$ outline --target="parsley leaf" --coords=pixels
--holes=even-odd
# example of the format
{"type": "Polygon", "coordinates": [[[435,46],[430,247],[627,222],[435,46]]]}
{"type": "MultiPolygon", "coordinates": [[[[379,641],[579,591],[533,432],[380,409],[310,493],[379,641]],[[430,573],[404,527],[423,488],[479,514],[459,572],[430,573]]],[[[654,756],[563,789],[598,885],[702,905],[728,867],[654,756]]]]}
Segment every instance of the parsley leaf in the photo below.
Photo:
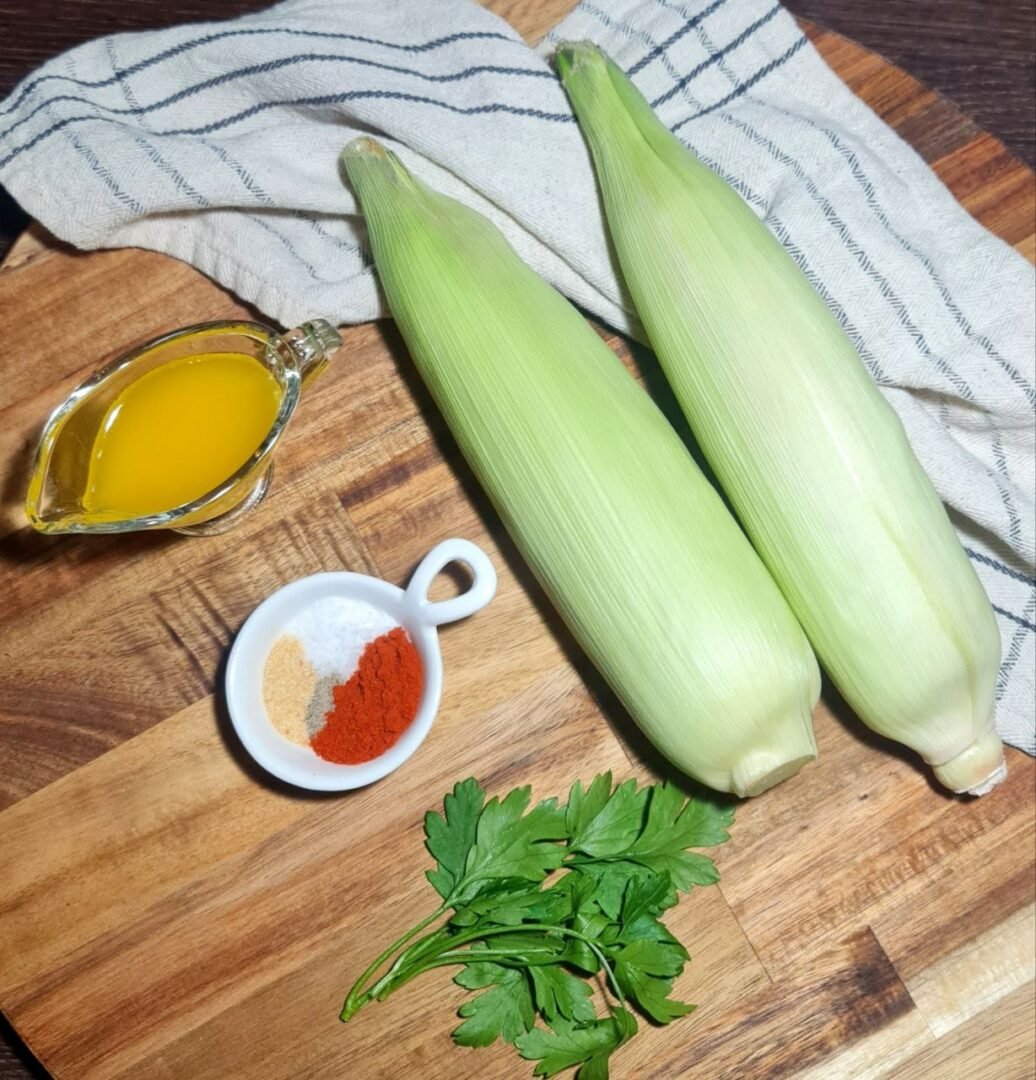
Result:
{"type": "Polygon", "coordinates": [[[581,939],[569,938],[562,956],[564,962],[589,974],[597,973],[601,966],[598,954],[589,946],[588,941],[599,945],[608,944],[614,936],[615,927],[602,912],[585,910],[576,916],[570,924],[573,930],[581,935],[581,939]]]}
{"type": "Polygon", "coordinates": [[[608,1080],[609,1076],[608,1055],[604,1054],[595,1054],[580,1066],[576,1075],[576,1080],[608,1080]]]}
{"type": "Polygon", "coordinates": [[[614,968],[617,979],[625,994],[632,998],[640,1009],[653,1020],[660,1024],[665,1024],[694,1010],[695,1006],[683,1003],[669,998],[672,987],[672,979],[653,976],[631,961],[620,958],[616,960],[614,968]]]}
{"type": "Polygon", "coordinates": [[[629,860],[616,860],[599,863],[589,862],[575,862],[570,864],[572,869],[594,881],[594,896],[601,910],[613,921],[619,919],[624,897],[630,881],[639,877],[653,876],[653,872],[647,867],[629,860]]]}
{"type": "Polygon", "coordinates": [[[467,989],[490,989],[460,1006],[459,1015],[467,1019],[453,1032],[453,1039],[460,1045],[474,1047],[491,1045],[498,1037],[510,1042],[531,1029],[534,1021],[534,1009],[528,980],[522,970],[490,962],[468,963],[455,977],[454,981],[467,989]]]}
{"type": "Polygon", "coordinates": [[[571,787],[566,808],[566,822],[570,837],[578,835],[601,810],[609,799],[612,783],[612,775],[609,771],[595,777],[585,793],[581,781],[577,780],[571,787]]]}
{"type": "Polygon", "coordinates": [[[570,837],[570,847],[593,857],[602,858],[622,854],[636,840],[643,826],[647,790],[638,791],[635,780],[626,781],[609,794],[611,785],[611,773],[596,777],[585,795],[580,782],[575,783],[570,792],[566,816],[570,837]]]}
{"type": "Polygon", "coordinates": [[[545,889],[520,879],[503,879],[486,886],[471,901],[456,910],[449,923],[456,926],[495,925],[517,925],[523,921],[558,923],[566,919],[572,912],[572,897],[570,892],[557,887],[545,889]]]}
{"type": "Polygon", "coordinates": [[[595,880],[588,875],[568,873],[548,891],[564,891],[570,896],[571,914],[567,922],[568,927],[581,937],[567,936],[562,961],[589,974],[594,974],[600,970],[600,961],[586,939],[595,943],[607,942],[614,930],[608,917],[603,914],[597,902],[595,880]]]}
{"type": "Polygon", "coordinates": [[[627,857],[657,872],[669,872],[675,888],[685,892],[693,885],[713,884],[718,880],[718,873],[712,860],[705,856],[684,850],[689,847],[709,846],[723,842],[728,838],[726,828],[732,821],[733,811],[731,806],[698,798],[686,800],[678,788],[668,783],[651,788],[643,831],[626,852],[627,857]]]}
{"type": "Polygon", "coordinates": [[[449,900],[457,884],[463,877],[469,853],[475,842],[476,830],[486,793],[472,777],[454,786],[452,794],[447,794],[444,800],[444,816],[429,811],[425,816],[426,846],[438,863],[437,870],[427,871],[425,876],[444,900],[449,900]]]}
{"type": "Polygon", "coordinates": [[[559,867],[565,856],[565,849],[554,841],[567,838],[564,815],[558,808],[556,799],[545,800],[524,814],[530,798],[530,787],[514,789],[502,802],[494,797],[484,807],[477,823],[474,846],[470,852],[464,877],[457,887],[457,892],[466,898],[477,894],[486,880],[501,878],[521,878],[531,881],[541,881],[547,873],[559,867]]]}
{"type": "Polygon", "coordinates": [[[649,940],[641,938],[625,945],[613,956],[617,961],[651,975],[671,979],[680,974],[689,955],[680,943],[674,940],[667,941],[649,940]]]}
{"type": "Polygon", "coordinates": [[[596,1017],[591,999],[592,991],[590,984],[559,966],[529,966],[529,972],[536,1006],[548,1023],[553,1023],[558,1017],[579,1022],[590,1022],[596,1017]]]}
{"type": "Polygon", "coordinates": [[[607,1058],[621,1043],[636,1033],[637,1025],[634,1016],[625,1009],[615,1008],[610,1018],[579,1025],[560,1019],[553,1021],[552,1031],[536,1027],[514,1040],[520,1056],[528,1060],[538,1060],[533,1075],[551,1077],[569,1067],[582,1066],[578,1075],[580,1080],[607,1077],[607,1058]]]}
{"type": "Polygon", "coordinates": [[[669,874],[651,872],[629,878],[622,901],[621,915],[623,923],[635,923],[643,914],[654,917],[677,903],[677,897],[669,874]]]}

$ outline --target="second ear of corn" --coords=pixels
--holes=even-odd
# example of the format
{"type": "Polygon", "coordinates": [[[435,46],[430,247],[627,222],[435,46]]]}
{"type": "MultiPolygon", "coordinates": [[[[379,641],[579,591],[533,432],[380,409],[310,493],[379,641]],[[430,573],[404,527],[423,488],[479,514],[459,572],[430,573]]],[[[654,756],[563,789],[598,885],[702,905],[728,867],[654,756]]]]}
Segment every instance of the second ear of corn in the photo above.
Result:
{"type": "Polygon", "coordinates": [[[366,218],[373,253],[386,298],[411,354],[475,475],[490,496],[511,535],[583,648],[654,745],[677,766],[712,788],[750,796],[791,775],[816,755],[810,716],[819,692],[819,671],[805,636],[759,558],[666,419],[578,312],[522,262],[499,232],[483,217],[415,180],[397,158],[372,139],[361,138],[348,146],[342,160],[366,218]]]}
{"type": "Polygon", "coordinates": [[[639,316],[692,429],[731,503],[842,695],[867,726],[918,751],[944,785],[957,792],[989,790],[1004,774],[1002,747],[992,720],[1001,641],[991,606],[930,482],[910,448],[900,421],[878,390],[834,316],[768,229],[732,189],[693,156],[660,121],[623,72],[591,45],[579,44],[560,48],[556,62],[594,160],[610,234],[639,316]]]}

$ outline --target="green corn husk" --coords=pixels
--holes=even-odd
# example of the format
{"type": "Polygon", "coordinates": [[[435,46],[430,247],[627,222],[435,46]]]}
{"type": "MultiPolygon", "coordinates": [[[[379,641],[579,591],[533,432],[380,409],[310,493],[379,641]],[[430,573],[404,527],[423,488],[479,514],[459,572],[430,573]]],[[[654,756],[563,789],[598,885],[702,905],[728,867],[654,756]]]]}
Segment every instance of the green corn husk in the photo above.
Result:
{"type": "Polygon", "coordinates": [[[679,768],[714,789],[750,796],[776,784],[816,756],[810,715],[819,693],[819,670],[801,628],[737,524],[660,411],[576,310],[523,263],[489,220],[415,180],[396,157],[369,138],[349,144],[342,159],[366,219],[376,264],[389,305],[417,366],[465,456],[523,554],[585,651],[654,745],[679,768]]]}
{"type": "Polygon", "coordinates": [[[624,74],[594,47],[586,43],[561,47],[556,63],[592,153],[612,241],[639,316],[696,437],[753,542],[777,581],[838,689],[867,726],[920,752],[942,783],[956,792],[988,790],[1005,775],[1002,746],[994,728],[993,709],[1001,642],[992,609],[934,489],[914,455],[897,416],[881,395],[836,319],[770,231],[732,189],[693,156],[661,122],[624,74]]]}

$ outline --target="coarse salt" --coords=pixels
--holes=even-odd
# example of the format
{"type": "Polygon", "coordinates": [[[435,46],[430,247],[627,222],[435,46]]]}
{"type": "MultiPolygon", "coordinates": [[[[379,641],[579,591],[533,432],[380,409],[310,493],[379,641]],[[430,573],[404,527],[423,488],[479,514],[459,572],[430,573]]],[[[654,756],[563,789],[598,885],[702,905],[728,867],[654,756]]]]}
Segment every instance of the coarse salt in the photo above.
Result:
{"type": "Polygon", "coordinates": [[[331,676],[337,681],[343,681],[355,671],[364,649],[369,642],[400,625],[383,610],[365,602],[341,597],[329,596],[317,600],[292,618],[283,629],[285,633],[295,636],[301,641],[307,658],[320,677],[331,676]]]}

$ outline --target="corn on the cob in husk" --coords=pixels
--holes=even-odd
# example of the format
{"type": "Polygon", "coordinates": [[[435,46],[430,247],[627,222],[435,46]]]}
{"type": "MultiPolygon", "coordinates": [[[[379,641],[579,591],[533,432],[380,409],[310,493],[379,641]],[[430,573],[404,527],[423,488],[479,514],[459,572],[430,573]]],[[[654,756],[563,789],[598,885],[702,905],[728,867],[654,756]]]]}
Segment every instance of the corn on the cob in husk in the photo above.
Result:
{"type": "Polygon", "coordinates": [[[416,181],[393,154],[364,137],[347,146],[342,159],[367,223],[376,265],[391,310],[415,362],[468,461],[525,557],[586,652],[655,746],[680,769],[717,790],[753,795],[792,774],[816,755],[810,716],[819,692],[819,673],[808,643],[779,591],[726,507],[657,407],[577,311],[521,262],[499,231],[483,217],[416,181]]]}
{"type": "Polygon", "coordinates": [[[999,634],[991,606],[895,413],[882,396],[832,313],[766,226],[731,188],[692,155],[664,125],[621,70],[590,44],[559,48],[556,62],[594,160],[611,238],[639,316],[698,441],[753,542],[785,594],[834,683],[866,725],[920,752],[941,782],[955,791],[985,791],[1004,775],[1002,748],[992,720],[1000,651],[999,634]]]}

